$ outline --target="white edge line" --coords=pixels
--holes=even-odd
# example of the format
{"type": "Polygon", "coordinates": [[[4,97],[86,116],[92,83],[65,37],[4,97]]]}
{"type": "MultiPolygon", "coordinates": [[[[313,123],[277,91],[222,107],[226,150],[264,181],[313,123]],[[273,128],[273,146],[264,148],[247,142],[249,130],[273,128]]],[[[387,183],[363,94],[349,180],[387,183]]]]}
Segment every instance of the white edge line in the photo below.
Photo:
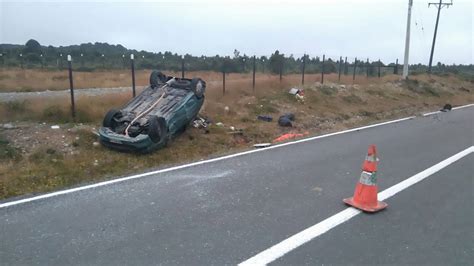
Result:
{"type": "Polygon", "coordinates": [[[213,162],[219,161],[253,153],[260,152],[276,148],[319,139],[342,134],[348,133],[371,128],[389,124],[396,123],[415,118],[415,116],[411,116],[405,118],[389,121],[351,129],[326,134],[284,143],[265,148],[257,149],[215,158],[172,167],[144,173],[101,182],[69,189],[54,192],[14,201],[7,202],[0,204],[0,209],[16,205],[39,200],[61,195],[80,191],[126,181],[156,174],[163,173],[213,162]]]}
{"type": "Polygon", "coordinates": [[[436,112],[431,112],[422,114],[423,117],[429,116],[435,114],[441,113],[441,111],[434,111],[436,112]]]}
{"type": "MultiPolygon", "coordinates": [[[[351,207],[350,207],[306,229],[261,252],[254,256],[239,264],[240,266],[249,265],[265,265],[272,262],[293,250],[352,218],[361,213],[361,211],[351,207]]],[[[383,200],[387,199],[405,189],[419,182],[464,157],[474,152],[474,146],[470,146],[464,150],[430,167],[419,173],[414,175],[395,185],[379,193],[378,194],[378,199],[383,200]]]]}
{"type": "MultiPolygon", "coordinates": [[[[474,102],[473,104],[469,104],[461,106],[451,108],[453,109],[451,110],[456,110],[469,107],[474,106],[474,102]]],[[[429,116],[434,114],[443,113],[440,111],[433,111],[435,112],[431,112],[422,114],[423,117],[429,116]]]]}
{"type": "Polygon", "coordinates": [[[453,107],[452,110],[456,110],[469,107],[474,106],[474,103],[470,104],[468,104],[463,106],[453,107]]]}

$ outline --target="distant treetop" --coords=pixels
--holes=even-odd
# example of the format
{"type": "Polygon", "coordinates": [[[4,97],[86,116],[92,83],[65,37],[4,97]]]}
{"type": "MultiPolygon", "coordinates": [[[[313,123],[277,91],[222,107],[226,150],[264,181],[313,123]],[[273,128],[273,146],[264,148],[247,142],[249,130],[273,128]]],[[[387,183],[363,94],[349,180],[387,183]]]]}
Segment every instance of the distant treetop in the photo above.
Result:
{"type": "Polygon", "coordinates": [[[38,54],[41,53],[41,46],[39,42],[33,39],[31,39],[27,41],[25,45],[24,52],[26,54],[30,53],[34,53],[38,54]]]}

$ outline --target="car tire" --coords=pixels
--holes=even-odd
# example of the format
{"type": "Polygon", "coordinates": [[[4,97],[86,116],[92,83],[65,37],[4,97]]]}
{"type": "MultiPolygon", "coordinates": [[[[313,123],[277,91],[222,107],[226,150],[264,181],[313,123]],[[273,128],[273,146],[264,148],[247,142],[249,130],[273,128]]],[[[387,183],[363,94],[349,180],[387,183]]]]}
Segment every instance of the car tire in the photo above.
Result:
{"type": "Polygon", "coordinates": [[[170,85],[175,88],[186,89],[190,87],[191,85],[191,81],[183,79],[177,79],[170,85]]]}
{"type": "Polygon", "coordinates": [[[206,87],[206,83],[202,80],[198,78],[193,78],[191,82],[191,88],[196,96],[199,99],[203,97],[205,92],[206,87]]]}
{"type": "Polygon", "coordinates": [[[152,88],[156,88],[157,87],[161,84],[164,84],[167,80],[165,79],[167,79],[166,75],[159,71],[154,70],[150,75],[150,85],[152,88]]]}
{"type": "Polygon", "coordinates": [[[115,116],[120,113],[120,110],[114,109],[112,109],[108,111],[103,120],[103,124],[102,122],[103,127],[111,128],[113,130],[116,125],[116,123],[114,120],[115,116]]]}
{"type": "Polygon", "coordinates": [[[167,130],[166,121],[163,117],[151,116],[149,119],[148,135],[153,142],[157,143],[161,141],[166,141],[167,137],[167,130]]]}

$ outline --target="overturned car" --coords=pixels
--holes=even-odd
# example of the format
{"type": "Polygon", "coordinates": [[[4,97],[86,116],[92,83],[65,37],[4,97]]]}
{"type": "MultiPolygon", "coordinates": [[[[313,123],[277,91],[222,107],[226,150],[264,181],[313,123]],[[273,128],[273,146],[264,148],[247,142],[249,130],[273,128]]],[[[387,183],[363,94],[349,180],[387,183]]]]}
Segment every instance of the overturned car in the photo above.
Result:
{"type": "Polygon", "coordinates": [[[130,151],[146,153],[160,148],[166,145],[169,140],[186,129],[190,122],[194,120],[203,104],[206,85],[204,81],[198,78],[189,79],[167,76],[162,73],[157,71],[153,71],[150,76],[150,85],[146,88],[137,96],[120,109],[112,109],[105,115],[102,126],[99,131],[99,137],[101,144],[110,148],[123,151],[130,151]]]}

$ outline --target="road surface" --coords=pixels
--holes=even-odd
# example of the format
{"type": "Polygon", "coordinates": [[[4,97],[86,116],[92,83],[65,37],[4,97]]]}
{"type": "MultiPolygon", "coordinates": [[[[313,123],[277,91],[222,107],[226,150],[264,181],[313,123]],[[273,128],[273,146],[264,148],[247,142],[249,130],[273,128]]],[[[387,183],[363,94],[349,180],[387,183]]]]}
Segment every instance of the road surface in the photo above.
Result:
{"type": "MultiPolygon", "coordinates": [[[[474,107],[458,110],[308,141],[178,169],[135,179],[0,208],[0,264],[9,265],[22,264],[59,265],[73,264],[92,265],[148,265],[152,264],[207,265],[238,264],[300,232],[348,208],[341,199],[352,195],[369,144],[377,144],[380,159],[378,178],[379,191],[386,189],[468,148],[473,145],[474,107]]],[[[389,207],[380,213],[370,215],[362,213],[270,262],[276,265],[327,264],[467,264],[474,259],[473,168],[474,154],[470,153],[416,184],[387,199],[389,207]]]]}

